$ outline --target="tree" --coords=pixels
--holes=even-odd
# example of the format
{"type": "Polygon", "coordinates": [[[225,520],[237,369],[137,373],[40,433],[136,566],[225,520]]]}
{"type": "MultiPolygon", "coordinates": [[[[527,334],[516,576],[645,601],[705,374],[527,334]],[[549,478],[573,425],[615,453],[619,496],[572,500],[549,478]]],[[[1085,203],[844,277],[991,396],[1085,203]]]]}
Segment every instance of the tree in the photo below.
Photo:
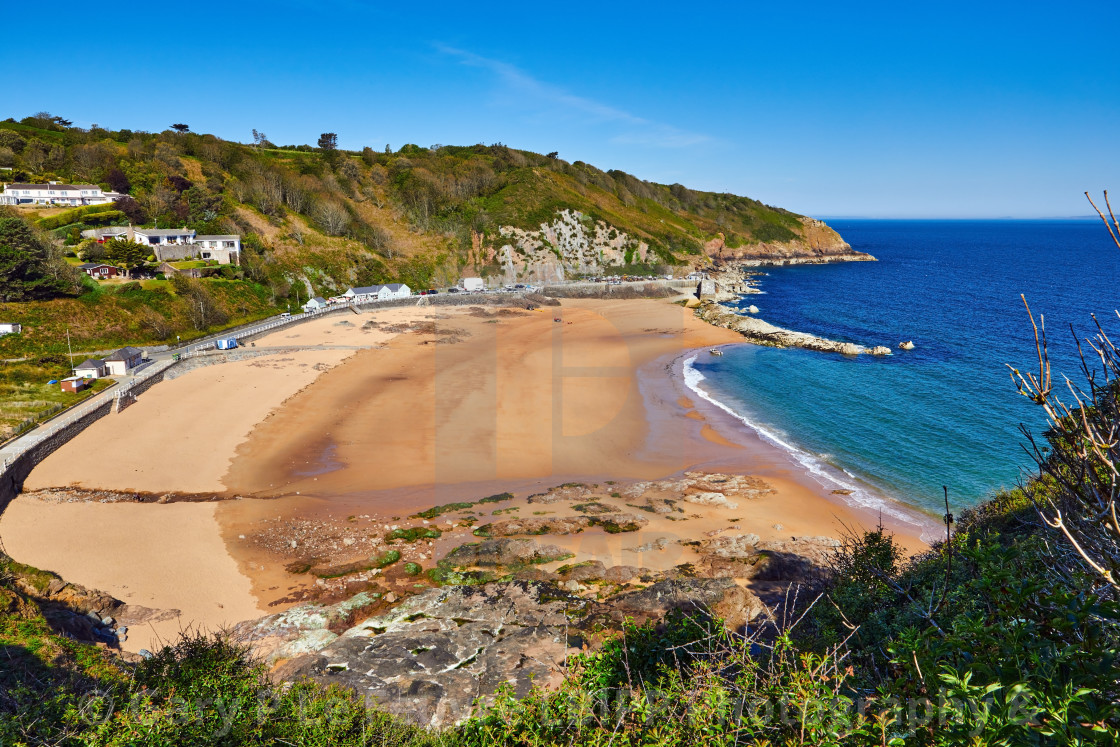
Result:
{"type": "Polygon", "coordinates": [[[546,153],[546,157],[550,159],[557,159],[558,157],[558,151],[553,151],[547,154],[546,153]]]}
{"type": "Polygon", "coordinates": [[[266,134],[264,132],[260,132],[253,127],[252,132],[253,140],[256,147],[260,148],[264,146],[268,141],[266,134]]]}
{"type": "Polygon", "coordinates": [[[126,239],[114,238],[104,243],[106,261],[124,269],[127,276],[131,276],[133,271],[146,265],[151,254],[150,247],[126,239]]]}
{"type": "Polygon", "coordinates": [[[328,151],[332,151],[337,149],[337,133],[322,133],[318,140],[318,147],[325,152],[328,151]]]}
{"type": "Polygon", "coordinates": [[[201,280],[187,277],[181,274],[175,274],[170,279],[174,293],[184,301],[187,314],[196,329],[203,330],[215,325],[224,324],[229,320],[229,314],[217,302],[201,280]]]}
{"type": "MultiPolygon", "coordinates": [[[[1038,513],[1050,527],[1062,533],[1078,560],[1116,592],[1120,592],[1120,473],[1120,352],[1094,316],[1097,333],[1087,341],[1089,352],[1077,341],[1085,387],[1064,379],[1073,403],[1062,401],[1054,390],[1045,327],[1041,316],[1037,324],[1028,306],[1036,341],[1039,373],[1011,371],[1019,392],[1044,410],[1050,428],[1044,433],[1049,446],[1043,446],[1024,425],[1020,429],[1028,441],[1028,451],[1038,466],[1041,489],[1031,493],[1031,483],[1023,486],[1027,495],[1035,495],[1038,513]]],[[[1108,219],[1086,193],[1088,199],[1104,223],[1114,243],[1120,249],[1120,224],[1104,191],[1108,219]]]]}
{"type": "Polygon", "coordinates": [[[143,206],[136,200],[129,196],[125,196],[114,201],[114,209],[122,211],[132,224],[143,224],[147,222],[149,216],[143,206]]]}
{"type": "Polygon", "coordinates": [[[184,133],[189,132],[189,125],[181,123],[171,125],[171,128],[175,130],[180,133],[184,133]]]}
{"type": "Polygon", "coordinates": [[[16,153],[21,153],[28,142],[20,135],[16,131],[6,130],[0,130],[0,147],[5,147],[9,148],[16,153]]]}
{"type": "Polygon", "coordinates": [[[75,295],[78,287],[76,275],[54,251],[48,241],[38,234],[20,217],[0,214],[0,302],[40,300],[69,295],[75,295]]]}
{"type": "Polygon", "coordinates": [[[333,200],[324,200],[317,203],[313,211],[314,217],[320,224],[328,235],[338,236],[343,234],[351,223],[351,216],[343,205],[333,200]]]}
{"type": "Polygon", "coordinates": [[[111,190],[123,194],[128,194],[131,189],[131,182],[125,173],[118,168],[114,167],[107,172],[105,179],[111,190]]]}

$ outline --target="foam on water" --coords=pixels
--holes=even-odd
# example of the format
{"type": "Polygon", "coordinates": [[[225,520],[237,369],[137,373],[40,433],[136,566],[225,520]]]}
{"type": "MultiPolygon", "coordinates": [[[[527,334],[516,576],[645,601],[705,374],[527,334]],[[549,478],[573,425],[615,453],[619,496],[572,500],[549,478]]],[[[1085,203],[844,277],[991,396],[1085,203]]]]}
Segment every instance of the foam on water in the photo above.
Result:
{"type": "Polygon", "coordinates": [[[796,445],[784,434],[780,434],[778,430],[755,421],[713,396],[700,385],[707,378],[693,366],[698,356],[692,355],[683,361],[682,373],[685,385],[700,398],[725,412],[758,434],[762,439],[784,451],[798,464],[806,470],[824,487],[830,490],[839,489],[852,491],[843,498],[860,507],[877,510],[902,521],[911,521],[914,517],[889,498],[875,491],[842,466],[832,464],[828,461],[831,456],[827,454],[815,455],[796,445]]]}

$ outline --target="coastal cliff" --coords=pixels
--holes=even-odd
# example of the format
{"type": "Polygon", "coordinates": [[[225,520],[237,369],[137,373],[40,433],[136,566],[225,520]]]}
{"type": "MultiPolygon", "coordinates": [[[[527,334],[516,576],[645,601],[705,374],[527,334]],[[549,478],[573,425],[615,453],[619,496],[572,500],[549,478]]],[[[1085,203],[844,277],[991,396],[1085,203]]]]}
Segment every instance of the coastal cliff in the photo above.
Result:
{"type": "Polygon", "coordinates": [[[803,216],[798,218],[802,227],[797,237],[784,242],[768,241],[731,246],[722,234],[705,243],[705,255],[717,262],[732,262],[746,266],[780,263],[785,264],[804,264],[840,261],[876,261],[872,255],[854,250],[838,233],[823,221],[803,216]]]}
{"type": "MultiPolygon", "coordinates": [[[[496,266],[505,282],[527,280],[538,283],[558,283],[577,278],[639,270],[654,262],[661,262],[655,243],[637,233],[625,230],[573,208],[564,208],[556,211],[551,221],[541,223],[537,229],[525,229],[503,224],[484,248],[482,234],[472,236],[477,261],[483,266],[496,266]]],[[[875,261],[871,255],[856,251],[823,221],[798,216],[799,227],[787,241],[754,241],[731,247],[722,232],[704,243],[702,252],[684,258],[687,268],[708,269],[727,265],[754,266],[766,264],[810,264],[838,261],[875,261]]]]}

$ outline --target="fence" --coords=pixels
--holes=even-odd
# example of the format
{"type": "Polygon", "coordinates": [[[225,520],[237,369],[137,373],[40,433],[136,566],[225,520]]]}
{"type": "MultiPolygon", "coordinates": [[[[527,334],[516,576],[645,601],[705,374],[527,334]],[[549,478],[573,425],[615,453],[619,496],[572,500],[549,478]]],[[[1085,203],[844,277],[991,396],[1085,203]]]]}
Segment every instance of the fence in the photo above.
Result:
{"type": "Polygon", "coordinates": [[[121,408],[119,402],[128,397],[134,397],[162,378],[167,369],[174,365],[176,361],[160,361],[152,365],[143,375],[126,384],[121,384],[94,395],[81,404],[71,407],[58,416],[26,428],[23,435],[9,441],[0,451],[6,453],[1,464],[5,470],[21,456],[85,418],[99,408],[109,405],[107,412],[119,412],[121,408]],[[39,429],[35,430],[37,424],[39,429]]]}

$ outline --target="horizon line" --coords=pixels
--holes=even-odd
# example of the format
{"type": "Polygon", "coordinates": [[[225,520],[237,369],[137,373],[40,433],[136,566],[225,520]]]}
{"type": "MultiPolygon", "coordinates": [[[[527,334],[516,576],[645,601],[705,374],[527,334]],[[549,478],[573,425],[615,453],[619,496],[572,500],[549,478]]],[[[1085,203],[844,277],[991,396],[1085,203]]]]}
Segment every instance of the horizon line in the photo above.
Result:
{"type": "Polygon", "coordinates": [[[1100,220],[1098,215],[1048,216],[885,216],[863,215],[830,215],[822,214],[809,216],[823,221],[848,220],[931,220],[954,221],[1000,221],[1063,220],[1075,221],[1088,220],[1100,220]]]}

